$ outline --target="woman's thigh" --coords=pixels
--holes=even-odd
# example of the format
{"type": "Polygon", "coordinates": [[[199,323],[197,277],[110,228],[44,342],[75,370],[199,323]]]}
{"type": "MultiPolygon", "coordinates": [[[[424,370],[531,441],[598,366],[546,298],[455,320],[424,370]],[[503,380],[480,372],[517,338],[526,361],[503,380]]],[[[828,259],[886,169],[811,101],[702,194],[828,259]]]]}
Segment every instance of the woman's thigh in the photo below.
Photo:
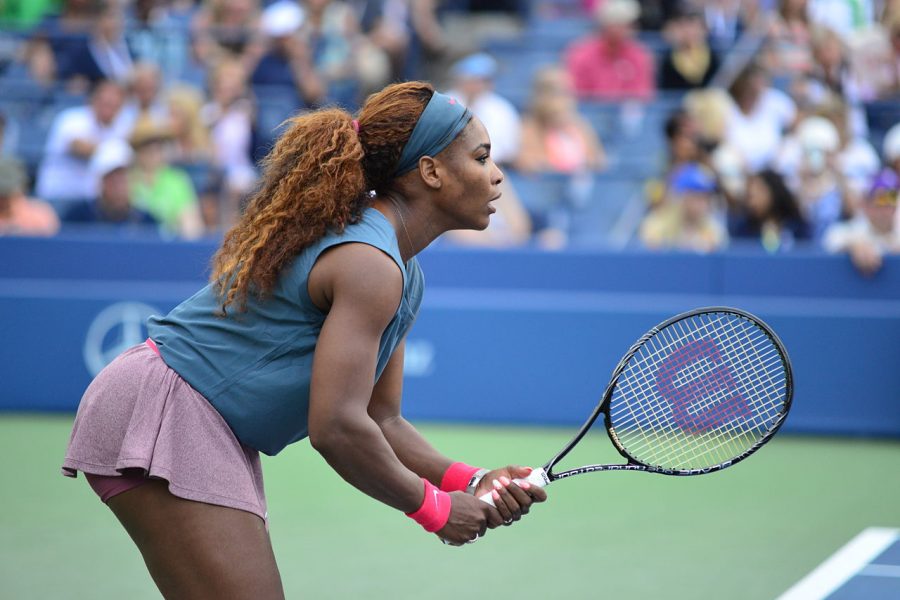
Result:
{"type": "Polygon", "coordinates": [[[166,481],[152,481],[109,499],[108,505],[127,531],[139,549],[154,581],[167,600],[194,599],[245,599],[264,600],[284,598],[280,577],[265,524],[258,516],[245,511],[181,499],[168,492],[166,481]]]}

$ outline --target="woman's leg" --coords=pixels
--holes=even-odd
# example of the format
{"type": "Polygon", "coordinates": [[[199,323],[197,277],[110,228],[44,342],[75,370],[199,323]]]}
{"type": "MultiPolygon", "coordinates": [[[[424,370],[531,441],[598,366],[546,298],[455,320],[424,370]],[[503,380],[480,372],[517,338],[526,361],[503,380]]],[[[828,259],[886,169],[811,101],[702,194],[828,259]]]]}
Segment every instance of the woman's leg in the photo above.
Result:
{"type": "Polygon", "coordinates": [[[139,549],[154,581],[167,600],[193,599],[240,600],[244,599],[265,600],[284,599],[284,593],[268,533],[262,520],[250,512],[178,498],[169,493],[166,481],[153,480],[109,499],[108,506],[123,525],[139,549]]]}

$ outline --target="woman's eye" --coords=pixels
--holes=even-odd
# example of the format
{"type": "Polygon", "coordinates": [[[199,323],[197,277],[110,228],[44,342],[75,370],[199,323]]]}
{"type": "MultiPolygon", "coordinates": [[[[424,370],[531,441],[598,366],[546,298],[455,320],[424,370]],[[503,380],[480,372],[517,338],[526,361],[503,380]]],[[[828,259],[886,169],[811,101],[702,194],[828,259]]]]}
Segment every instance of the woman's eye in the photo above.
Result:
{"type": "Polygon", "coordinates": [[[486,164],[490,156],[489,155],[485,155],[483,156],[478,158],[477,160],[482,164],[486,164]]]}

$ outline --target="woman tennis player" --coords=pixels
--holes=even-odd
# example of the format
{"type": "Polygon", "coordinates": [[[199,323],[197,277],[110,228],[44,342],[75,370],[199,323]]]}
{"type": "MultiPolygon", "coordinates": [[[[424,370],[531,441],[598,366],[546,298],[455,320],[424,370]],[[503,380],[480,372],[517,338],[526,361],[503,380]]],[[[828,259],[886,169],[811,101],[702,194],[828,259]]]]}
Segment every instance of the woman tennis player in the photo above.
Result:
{"type": "Polygon", "coordinates": [[[269,539],[259,451],[271,455],[308,436],[312,445],[344,479],[364,493],[403,512],[447,542],[457,545],[475,540],[488,529],[513,522],[546,497],[543,489],[510,481],[528,475],[530,468],[510,466],[487,472],[441,456],[400,414],[404,337],[419,311],[424,279],[414,256],[445,230],[486,228],[504,176],[490,158],[490,141],[483,125],[462,105],[421,82],[392,85],[369,98],[356,120],[340,109],[327,109],[296,117],[265,160],[262,183],[239,223],[228,233],[214,259],[211,283],[165,316],[148,321],[150,340],[121,354],[90,384],[80,404],[62,471],[69,477],[81,470],[136,543],[157,586],[166,598],[282,598],[283,590],[269,539]],[[476,498],[491,491],[496,508],[476,498]]]}

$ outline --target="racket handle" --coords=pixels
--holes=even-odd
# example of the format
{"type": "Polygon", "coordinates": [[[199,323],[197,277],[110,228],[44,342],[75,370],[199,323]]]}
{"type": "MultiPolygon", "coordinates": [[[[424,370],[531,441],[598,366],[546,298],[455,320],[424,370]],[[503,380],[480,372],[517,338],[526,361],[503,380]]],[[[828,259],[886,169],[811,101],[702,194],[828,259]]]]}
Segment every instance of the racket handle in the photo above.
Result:
{"type": "MultiPolygon", "coordinates": [[[[532,471],[526,479],[518,479],[512,480],[517,484],[524,481],[534,486],[541,487],[545,487],[550,481],[545,470],[543,468],[539,468],[532,471]]],[[[492,492],[488,492],[479,497],[480,500],[492,506],[495,506],[492,496],[492,492]]]]}

